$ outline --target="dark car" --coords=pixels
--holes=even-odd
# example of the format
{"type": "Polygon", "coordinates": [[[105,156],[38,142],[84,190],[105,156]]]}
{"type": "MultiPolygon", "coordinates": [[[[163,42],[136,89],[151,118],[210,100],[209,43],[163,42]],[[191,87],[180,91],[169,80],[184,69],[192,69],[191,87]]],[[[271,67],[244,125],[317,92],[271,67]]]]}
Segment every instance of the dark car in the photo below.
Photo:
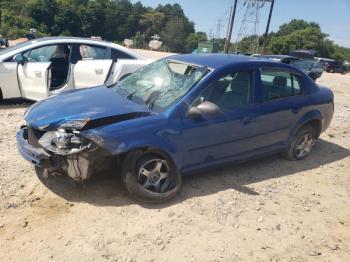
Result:
{"type": "Polygon", "coordinates": [[[335,61],[325,61],[324,63],[323,61],[323,66],[324,70],[330,73],[337,73],[346,74],[347,72],[347,67],[340,63],[335,61]]]}
{"type": "Polygon", "coordinates": [[[323,71],[323,67],[321,63],[316,61],[312,59],[302,59],[294,56],[286,55],[262,55],[258,57],[260,57],[292,65],[298,68],[311,77],[314,81],[322,75],[323,71]]]}
{"type": "Polygon", "coordinates": [[[318,51],[312,50],[294,50],[289,52],[289,55],[300,58],[300,59],[307,60],[314,60],[316,58],[317,52],[318,51]]]}
{"type": "Polygon", "coordinates": [[[327,129],[332,119],[334,107],[332,90],[324,87],[320,87],[300,70],[288,65],[257,58],[237,55],[211,54],[191,54],[189,55],[177,55],[154,62],[110,87],[102,86],[59,95],[34,104],[27,111],[24,116],[26,123],[17,134],[18,148],[23,157],[45,171],[65,174],[79,181],[87,179],[93,174],[107,168],[121,174],[125,187],[132,196],[139,200],[149,202],[160,202],[173,197],[180,189],[182,175],[205,170],[236,162],[281,152],[291,161],[306,158],[320,134],[327,129]]]}
{"type": "Polygon", "coordinates": [[[306,60],[302,59],[300,60],[296,60],[291,62],[290,64],[300,69],[314,80],[322,76],[323,70],[323,66],[321,63],[314,60],[306,60]]]}
{"type": "MultiPolygon", "coordinates": [[[[299,60],[299,58],[287,55],[262,55],[257,57],[260,57],[284,63],[289,64],[294,61],[299,60]]],[[[253,56],[255,56],[254,54],[253,56]]]]}

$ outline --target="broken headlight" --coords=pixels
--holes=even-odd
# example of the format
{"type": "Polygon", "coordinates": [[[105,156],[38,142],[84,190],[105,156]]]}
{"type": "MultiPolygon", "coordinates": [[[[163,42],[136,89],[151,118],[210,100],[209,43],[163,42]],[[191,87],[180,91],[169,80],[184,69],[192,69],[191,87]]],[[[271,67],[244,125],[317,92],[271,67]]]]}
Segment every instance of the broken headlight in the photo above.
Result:
{"type": "Polygon", "coordinates": [[[79,132],[67,132],[63,129],[59,129],[58,131],[50,131],[45,133],[39,140],[39,144],[49,151],[61,155],[76,154],[90,147],[92,142],[90,142],[79,134],[79,132]]]}

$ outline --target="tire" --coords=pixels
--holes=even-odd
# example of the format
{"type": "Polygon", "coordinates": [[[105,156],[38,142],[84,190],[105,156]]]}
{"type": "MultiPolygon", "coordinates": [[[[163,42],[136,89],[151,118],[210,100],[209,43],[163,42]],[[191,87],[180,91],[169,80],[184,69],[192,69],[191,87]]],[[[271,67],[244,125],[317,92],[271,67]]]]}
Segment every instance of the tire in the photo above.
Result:
{"type": "Polygon", "coordinates": [[[330,69],[329,71],[330,73],[334,73],[335,72],[334,69],[330,69]]]}
{"type": "Polygon", "coordinates": [[[344,75],[348,72],[345,71],[342,71],[341,74],[344,75]]]}
{"type": "Polygon", "coordinates": [[[289,146],[283,153],[284,157],[290,160],[300,160],[306,158],[310,152],[316,140],[316,133],[315,128],[309,125],[306,125],[299,129],[289,146]]]}
{"type": "Polygon", "coordinates": [[[160,203],[171,199],[177,194],[181,187],[181,181],[182,183],[181,175],[172,160],[163,153],[156,151],[133,151],[128,154],[123,162],[122,169],[122,177],[124,185],[129,194],[135,199],[141,202],[150,203],[160,203]]]}

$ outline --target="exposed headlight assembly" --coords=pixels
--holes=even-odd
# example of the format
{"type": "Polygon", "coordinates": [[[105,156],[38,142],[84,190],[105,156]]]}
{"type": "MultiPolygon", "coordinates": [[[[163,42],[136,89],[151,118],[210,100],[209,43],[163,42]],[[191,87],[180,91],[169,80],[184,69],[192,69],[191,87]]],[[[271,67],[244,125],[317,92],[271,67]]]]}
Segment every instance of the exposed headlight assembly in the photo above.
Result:
{"type": "Polygon", "coordinates": [[[50,131],[45,133],[39,140],[39,144],[49,151],[59,155],[66,155],[75,154],[80,152],[90,147],[92,142],[90,142],[79,134],[79,132],[67,132],[63,129],[59,129],[58,131],[50,131]]]}

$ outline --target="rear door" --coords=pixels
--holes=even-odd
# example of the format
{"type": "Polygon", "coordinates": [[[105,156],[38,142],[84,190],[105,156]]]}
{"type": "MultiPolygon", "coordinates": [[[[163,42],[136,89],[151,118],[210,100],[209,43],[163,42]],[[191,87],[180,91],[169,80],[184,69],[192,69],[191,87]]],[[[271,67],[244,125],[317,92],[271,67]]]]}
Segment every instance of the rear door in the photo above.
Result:
{"type": "Polygon", "coordinates": [[[303,94],[302,81],[302,77],[297,74],[282,68],[262,68],[260,71],[261,80],[259,90],[261,103],[259,116],[256,118],[256,122],[261,124],[259,125],[260,131],[260,147],[273,146],[279,147],[286,143],[290,135],[292,129],[300,118],[304,115],[308,101],[308,97],[303,94]]]}
{"type": "Polygon", "coordinates": [[[79,88],[92,87],[104,84],[108,76],[112,66],[113,62],[111,58],[111,53],[110,48],[103,46],[98,45],[80,44],[77,50],[79,58],[74,66],[73,70],[74,84],[75,88],[79,88]]]}
{"type": "Polygon", "coordinates": [[[22,91],[23,97],[36,101],[44,99],[48,96],[48,89],[50,77],[49,69],[51,64],[50,60],[56,48],[56,45],[49,45],[30,50],[23,53],[25,60],[24,64],[19,64],[17,70],[19,82],[22,91]]]}

